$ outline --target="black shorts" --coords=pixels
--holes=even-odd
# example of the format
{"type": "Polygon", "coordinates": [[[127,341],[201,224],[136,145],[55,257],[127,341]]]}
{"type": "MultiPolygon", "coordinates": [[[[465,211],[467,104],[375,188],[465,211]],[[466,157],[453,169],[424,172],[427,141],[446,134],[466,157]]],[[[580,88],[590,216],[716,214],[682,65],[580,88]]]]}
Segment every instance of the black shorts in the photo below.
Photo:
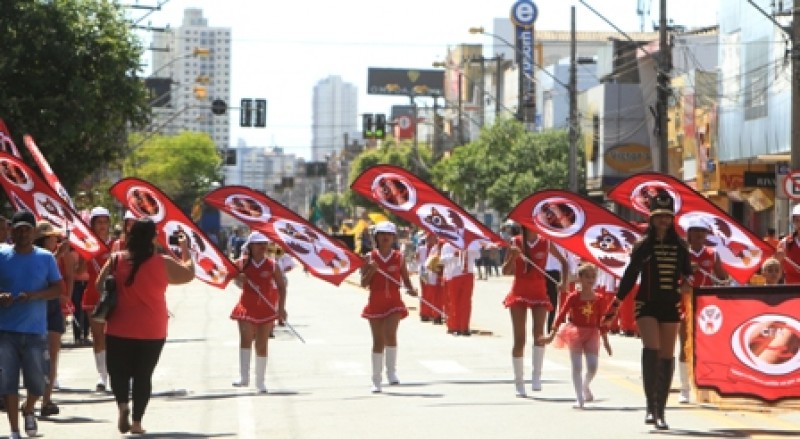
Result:
{"type": "Polygon", "coordinates": [[[641,301],[635,301],[635,315],[636,319],[644,317],[654,317],[658,322],[669,323],[677,323],[681,321],[681,306],[680,302],[662,301],[649,301],[645,302],[641,301]]]}
{"type": "Polygon", "coordinates": [[[60,299],[53,299],[47,301],[47,332],[56,332],[61,334],[65,333],[65,319],[63,314],[61,311],[60,299]]]}

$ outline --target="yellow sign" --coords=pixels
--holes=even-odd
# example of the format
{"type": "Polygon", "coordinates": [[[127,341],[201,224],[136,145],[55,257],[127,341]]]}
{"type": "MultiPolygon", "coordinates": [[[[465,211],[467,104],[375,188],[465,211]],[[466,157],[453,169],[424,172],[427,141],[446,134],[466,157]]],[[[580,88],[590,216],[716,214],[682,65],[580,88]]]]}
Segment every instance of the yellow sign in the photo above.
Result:
{"type": "Polygon", "coordinates": [[[633,173],[645,171],[652,167],[652,159],[650,147],[639,144],[623,144],[609,148],[604,154],[604,163],[617,172],[626,173],[633,173]]]}

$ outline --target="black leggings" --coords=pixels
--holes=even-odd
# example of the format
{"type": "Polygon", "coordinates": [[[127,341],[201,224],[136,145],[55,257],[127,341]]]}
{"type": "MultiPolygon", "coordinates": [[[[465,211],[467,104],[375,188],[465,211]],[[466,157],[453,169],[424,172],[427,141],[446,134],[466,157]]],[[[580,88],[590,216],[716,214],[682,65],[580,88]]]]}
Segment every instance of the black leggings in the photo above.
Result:
{"type": "Polygon", "coordinates": [[[117,403],[127,404],[129,402],[130,384],[131,378],[133,382],[132,395],[133,396],[132,419],[135,423],[141,421],[152,392],[151,378],[158,361],[166,339],[132,339],[106,335],[106,349],[107,366],[113,393],[117,403]]]}

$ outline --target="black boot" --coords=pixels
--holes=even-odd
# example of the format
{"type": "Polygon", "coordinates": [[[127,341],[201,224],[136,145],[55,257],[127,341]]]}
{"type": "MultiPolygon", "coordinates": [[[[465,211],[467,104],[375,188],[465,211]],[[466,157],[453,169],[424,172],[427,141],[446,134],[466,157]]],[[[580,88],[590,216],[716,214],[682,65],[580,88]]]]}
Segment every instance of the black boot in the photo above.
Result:
{"type": "Polygon", "coordinates": [[[659,364],[658,351],[654,349],[644,348],[642,351],[642,374],[644,391],[646,399],[646,411],[645,424],[653,424],[655,421],[656,408],[655,391],[659,364]]]}
{"type": "Polygon", "coordinates": [[[665,409],[669,394],[674,371],[674,357],[672,358],[659,360],[660,364],[659,371],[657,378],[656,389],[656,409],[655,428],[659,430],[665,430],[670,429],[665,420],[665,409]]]}

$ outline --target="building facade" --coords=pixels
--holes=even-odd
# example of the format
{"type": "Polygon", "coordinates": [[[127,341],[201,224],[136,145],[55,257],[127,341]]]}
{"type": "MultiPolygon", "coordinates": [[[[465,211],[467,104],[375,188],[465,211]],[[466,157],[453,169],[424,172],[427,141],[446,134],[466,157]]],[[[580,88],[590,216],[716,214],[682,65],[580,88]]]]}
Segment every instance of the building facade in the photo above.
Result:
{"type": "Polygon", "coordinates": [[[318,82],[313,91],[312,128],[312,161],[325,161],[326,156],[330,157],[344,148],[347,136],[356,131],[358,119],[357,90],[355,85],[345,82],[338,76],[330,76],[318,82]]]}

